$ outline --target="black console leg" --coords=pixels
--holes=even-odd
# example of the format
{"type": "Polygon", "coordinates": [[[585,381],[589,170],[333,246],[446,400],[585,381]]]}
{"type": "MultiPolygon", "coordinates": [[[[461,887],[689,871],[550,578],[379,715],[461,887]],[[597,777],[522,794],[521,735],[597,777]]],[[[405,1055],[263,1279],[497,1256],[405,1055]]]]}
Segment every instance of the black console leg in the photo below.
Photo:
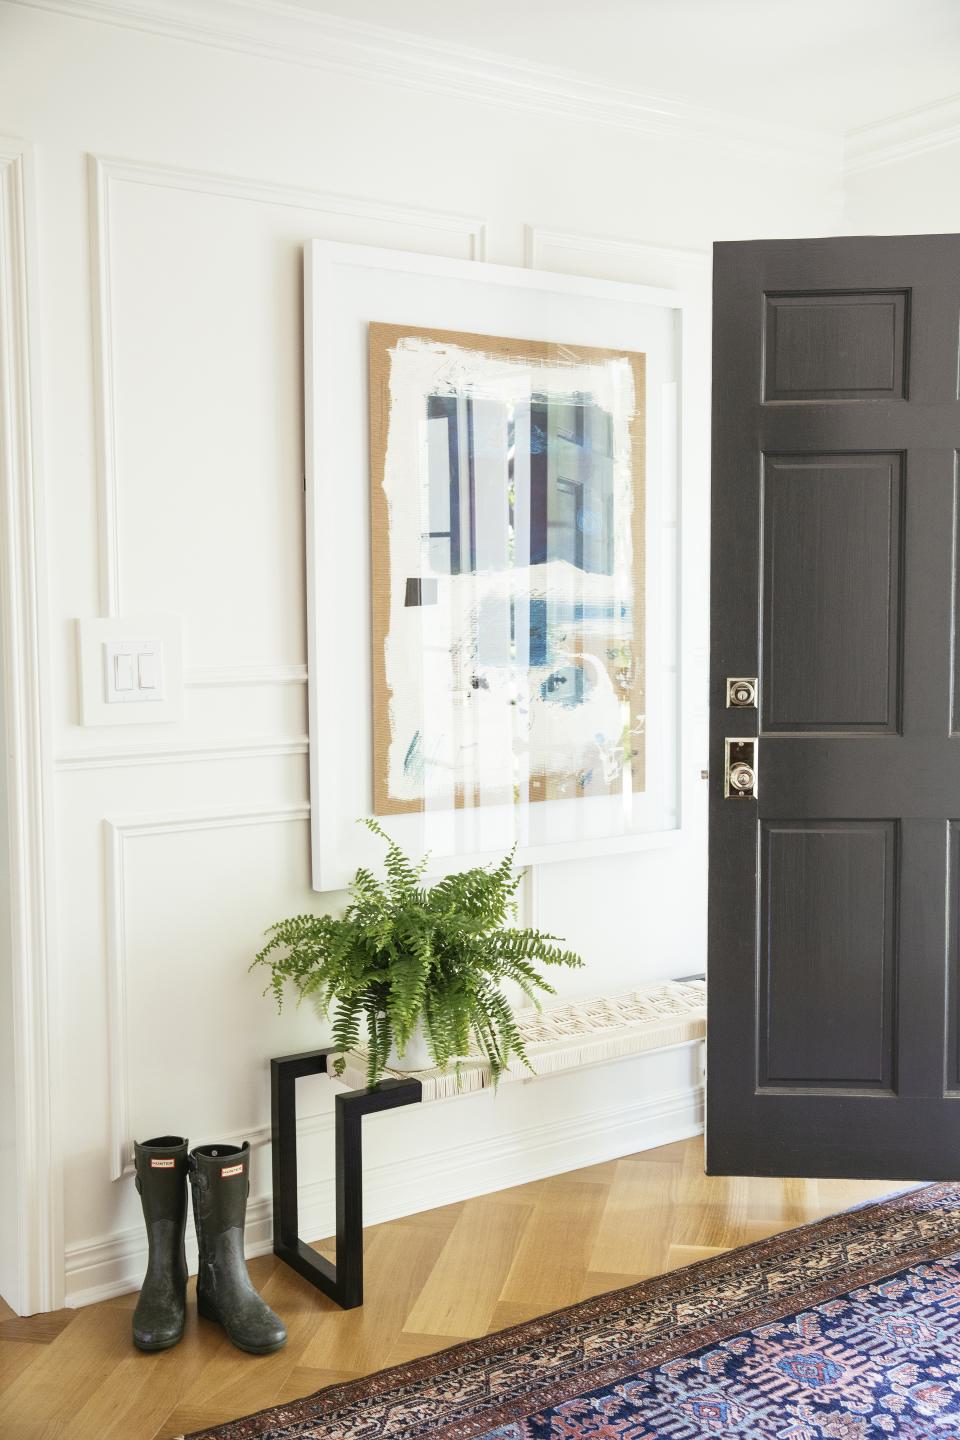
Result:
{"type": "Polygon", "coordinates": [[[419,1102],[423,1096],[418,1080],[385,1080],[373,1088],[337,1093],[335,1103],[336,1264],[332,1264],[299,1236],[297,1167],[296,1080],[302,1077],[327,1072],[327,1059],[337,1051],[327,1048],[271,1060],[273,1207],[274,1253],[345,1309],[358,1307],[363,1301],[362,1122],[363,1115],[419,1102]]]}

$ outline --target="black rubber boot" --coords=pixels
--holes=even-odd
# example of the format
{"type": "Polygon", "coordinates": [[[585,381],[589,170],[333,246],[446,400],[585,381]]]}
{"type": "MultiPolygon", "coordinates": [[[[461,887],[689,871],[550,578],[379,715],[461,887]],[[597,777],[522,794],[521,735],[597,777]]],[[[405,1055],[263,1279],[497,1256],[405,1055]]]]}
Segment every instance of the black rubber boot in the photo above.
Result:
{"type": "Polygon", "coordinates": [[[287,1333],[282,1321],[259,1296],[250,1279],[244,1257],[244,1232],[247,1196],[249,1192],[249,1144],[245,1141],[242,1147],[225,1144],[213,1144],[196,1147],[190,1154],[190,1179],[199,1252],[197,1283],[197,1302],[199,1315],[222,1324],[232,1344],[249,1353],[263,1355],[275,1352],[286,1343],[287,1333]]]}
{"type": "Polygon", "coordinates": [[[136,1347],[146,1351],[162,1350],[177,1344],[184,1330],[187,1268],[184,1246],[187,1203],[188,1140],[177,1136],[161,1136],[135,1145],[136,1187],[140,1195],[148,1235],[149,1255],[147,1270],[133,1318],[133,1337],[136,1347]]]}

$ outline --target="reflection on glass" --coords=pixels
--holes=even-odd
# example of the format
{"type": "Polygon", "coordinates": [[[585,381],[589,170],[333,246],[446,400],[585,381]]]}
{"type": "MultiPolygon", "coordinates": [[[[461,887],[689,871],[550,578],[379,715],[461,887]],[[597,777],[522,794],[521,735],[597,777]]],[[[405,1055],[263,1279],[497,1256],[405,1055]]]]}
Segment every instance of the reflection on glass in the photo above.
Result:
{"type": "Polygon", "coordinates": [[[375,703],[379,708],[375,766],[378,812],[628,795],[644,790],[643,599],[644,357],[640,354],[371,326],[371,374],[384,374],[382,428],[372,430],[373,463],[382,465],[386,534],[378,535],[374,513],[374,573],[388,579],[374,590],[375,703]]]}

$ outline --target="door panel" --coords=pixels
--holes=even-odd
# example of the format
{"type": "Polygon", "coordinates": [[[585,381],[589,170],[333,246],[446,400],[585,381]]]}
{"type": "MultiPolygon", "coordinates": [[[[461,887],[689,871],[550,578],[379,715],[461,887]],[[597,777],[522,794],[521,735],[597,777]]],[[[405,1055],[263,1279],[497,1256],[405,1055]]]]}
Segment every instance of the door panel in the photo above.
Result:
{"type": "Polygon", "coordinates": [[[900,398],[905,395],[906,372],[905,368],[908,292],[852,294],[765,294],[765,398],[767,402],[900,398]]]}
{"type": "Polygon", "coordinates": [[[761,943],[759,1057],[759,1087],[805,1087],[845,1089],[892,1088],[894,1071],[891,1000],[895,978],[896,826],[892,821],[761,823],[761,943]]]}
{"type": "Polygon", "coordinates": [[[954,821],[950,824],[948,836],[948,984],[947,1063],[946,1090],[960,1097],[960,821],[954,821]]]}
{"type": "Polygon", "coordinates": [[[958,336],[960,332],[960,236],[932,236],[733,243],[715,246],[709,1023],[707,1158],[710,1172],[955,1179],[960,1171],[960,654],[957,635],[958,336]],[[757,797],[724,797],[724,739],[757,737],[757,797]],[[726,677],[758,675],[758,707],[727,709],[726,677]]]}
{"type": "Polygon", "coordinates": [[[761,494],[764,610],[763,701],[764,729],[896,730],[898,715],[899,570],[901,487],[901,455],[764,456],[761,494]]]}

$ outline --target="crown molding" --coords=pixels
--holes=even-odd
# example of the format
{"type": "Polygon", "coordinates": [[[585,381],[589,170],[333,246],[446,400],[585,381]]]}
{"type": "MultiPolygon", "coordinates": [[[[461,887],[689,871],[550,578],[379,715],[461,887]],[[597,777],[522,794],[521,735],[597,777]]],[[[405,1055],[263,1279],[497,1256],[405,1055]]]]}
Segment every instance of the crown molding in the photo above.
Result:
{"type": "Polygon", "coordinates": [[[844,139],[844,173],[848,175],[859,173],[941,149],[960,142],[960,95],[954,95],[928,105],[849,130],[844,139]]]}
{"type": "Polygon", "coordinates": [[[815,163],[840,162],[841,138],[823,131],[757,121],[713,107],[612,86],[595,77],[536,64],[395,29],[315,12],[290,0],[10,0],[19,5],[309,67],[447,96],[542,113],[579,123],[590,122],[662,137],[700,142],[753,155],[786,152],[815,163]]]}
{"type": "Polygon", "coordinates": [[[522,109],[582,123],[595,123],[655,136],[701,142],[746,154],[790,154],[813,163],[842,162],[843,174],[855,174],[960,142],[960,95],[848,130],[844,135],[769,122],[686,101],[608,85],[598,78],[532,63],[392,28],[316,12],[293,0],[7,0],[11,4],[163,36],[187,42],[451,97],[522,109]]]}

